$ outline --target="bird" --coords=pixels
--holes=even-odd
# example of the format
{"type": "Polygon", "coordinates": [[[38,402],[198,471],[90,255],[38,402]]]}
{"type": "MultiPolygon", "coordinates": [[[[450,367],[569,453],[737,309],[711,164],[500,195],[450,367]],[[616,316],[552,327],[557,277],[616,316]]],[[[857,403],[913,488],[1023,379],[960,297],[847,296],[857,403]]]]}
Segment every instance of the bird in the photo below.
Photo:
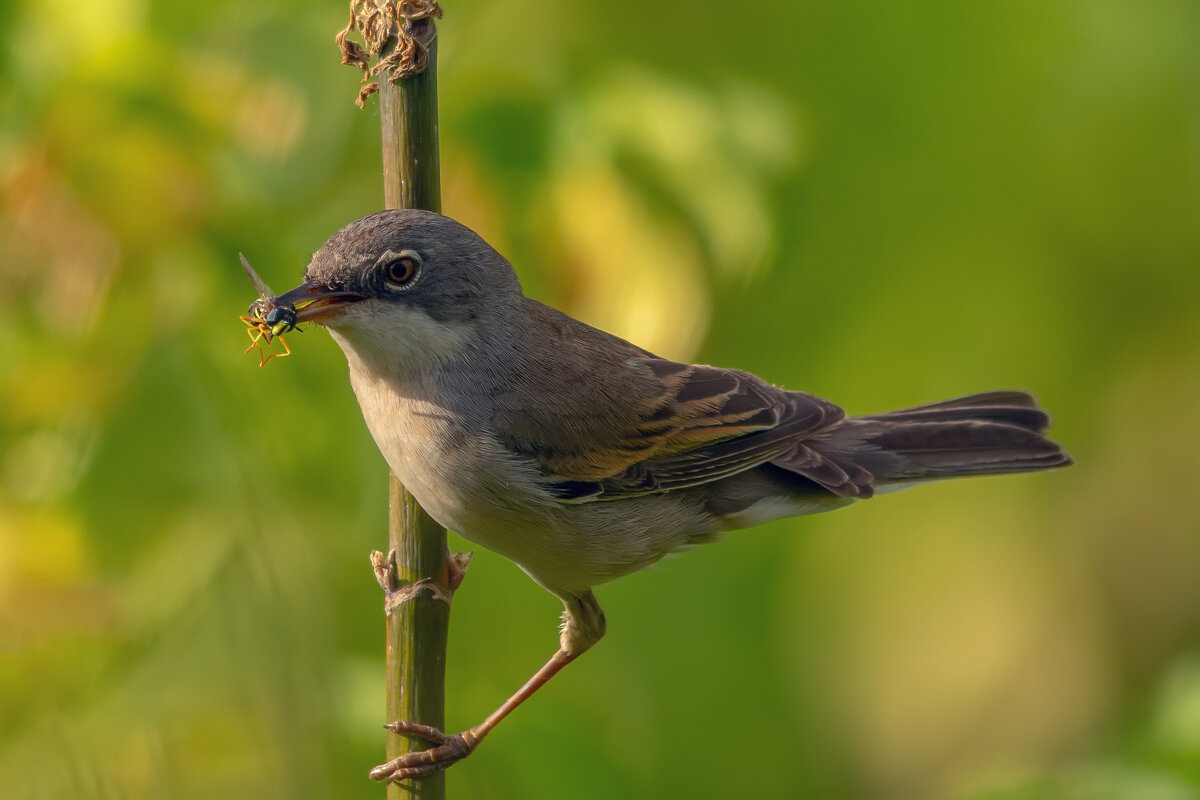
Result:
{"type": "Polygon", "coordinates": [[[309,321],[325,327],[347,358],[350,382],[373,440],[397,478],[437,523],[511,560],[564,604],[558,649],[533,677],[480,724],[452,735],[414,721],[396,720],[387,727],[430,744],[371,770],[372,778],[397,781],[441,770],[469,755],[506,715],[605,635],[606,619],[593,589],[676,552],[770,520],[834,510],[888,491],[943,478],[1049,470],[1072,464],[1070,457],[1045,435],[1051,418],[1023,391],[992,391],[881,414],[850,416],[840,406],[812,394],[780,388],[746,371],[668,360],[526,296],[511,264],[470,228],[431,211],[392,209],[365,216],[336,231],[312,256],[300,285],[256,308],[289,326],[309,321]]]}

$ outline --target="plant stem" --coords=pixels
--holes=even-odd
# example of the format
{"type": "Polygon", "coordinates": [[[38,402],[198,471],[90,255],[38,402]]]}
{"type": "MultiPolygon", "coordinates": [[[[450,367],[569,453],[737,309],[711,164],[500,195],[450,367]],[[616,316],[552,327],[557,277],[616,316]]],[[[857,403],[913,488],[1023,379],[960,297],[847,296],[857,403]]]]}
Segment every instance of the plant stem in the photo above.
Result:
{"type": "MultiPolygon", "coordinates": [[[[379,82],[379,90],[385,199],[387,208],[419,208],[437,212],[441,211],[436,83],[436,39],[432,39],[426,70],[393,84],[385,78],[379,82]]],[[[387,719],[420,722],[440,729],[444,727],[444,676],[450,604],[429,592],[421,592],[396,608],[387,619],[387,719]]],[[[389,495],[389,547],[394,553],[400,587],[429,578],[441,587],[449,587],[449,555],[445,532],[417,503],[392,474],[389,495]]],[[[387,784],[388,800],[442,800],[446,791],[443,771],[422,778],[387,784]]],[[[388,761],[415,748],[422,749],[428,744],[388,732],[386,746],[388,761]]],[[[434,25],[432,18],[417,24],[434,25]]]]}
{"type": "MultiPolygon", "coordinates": [[[[428,47],[428,63],[426,69],[418,75],[400,80],[394,84],[387,80],[381,80],[379,90],[382,137],[385,201],[386,208],[417,208],[441,213],[441,202],[438,134],[438,112],[436,86],[436,60],[437,42],[435,37],[428,47]]],[[[423,24],[434,25],[433,20],[421,20],[423,24]]]]}

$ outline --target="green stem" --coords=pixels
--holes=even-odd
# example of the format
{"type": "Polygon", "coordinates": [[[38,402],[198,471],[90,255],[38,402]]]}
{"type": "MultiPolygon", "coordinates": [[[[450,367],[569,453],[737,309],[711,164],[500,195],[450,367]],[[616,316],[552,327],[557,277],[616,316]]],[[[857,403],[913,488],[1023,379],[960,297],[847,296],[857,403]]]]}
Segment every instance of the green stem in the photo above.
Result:
{"type": "MultiPolygon", "coordinates": [[[[428,48],[428,63],[425,70],[416,76],[402,79],[394,84],[385,79],[379,81],[380,112],[381,118],[385,200],[387,208],[418,208],[437,212],[441,211],[436,72],[437,41],[435,37],[428,48]]],[[[434,25],[433,20],[423,20],[416,24],[434,25]]]]}
{"type": "MultiPolygon", "coordinates": [[[[429,47],[428,65],[422,73],[392,84],[382,75],[379,89],[385,198],[387,208],[417,208],[441,212],[436,82],[436,38],[429,47]]],[[[387,619],[387,719],[421,722],[439,729],[444,727],[444,676],[450,609],[448,603],[425,590],[399,606],[387,619]]],[[[444,587],[449,586],[449,555],[445,532],[418,504],[393,475],[390,479],[389,506],[389,548],[396,553],[397,573],[401,587],[429,578],[444,587]]],[[[388,800],[442,800],[446,791],[443,771],[425,777],[388,785],[388,800]]],[[[424,749],[429,744],[388,732],[386,747],[388,761],[414,749],[424,749]]],[[[432,19],[417,24],[434,25],[432,19]]]]}

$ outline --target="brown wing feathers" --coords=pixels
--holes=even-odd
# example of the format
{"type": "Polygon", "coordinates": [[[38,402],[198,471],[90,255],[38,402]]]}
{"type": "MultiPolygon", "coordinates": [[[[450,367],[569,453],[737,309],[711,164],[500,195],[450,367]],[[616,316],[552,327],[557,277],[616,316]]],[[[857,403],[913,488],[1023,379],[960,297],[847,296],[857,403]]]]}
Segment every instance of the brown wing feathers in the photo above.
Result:
{"type": "Polygon", "coordinates": [[[643,359],[640,365],[651,372],[662,390],[644,405],[636,423],[609,445],[608,453],[622,452],[630,459],[617,471],[593,481],[568,480],[558,482],[558,495],[572,500],[593,497],[613,499],[704,484],[783,458],[782,467],[802,474],[838,494],[862,494],[858,484],[869,485],[869,474],[849,463],[843,466],[798,444],[802,438],[845,417],[840,408],[811,395],[782,391],[747,373],[699,365],[682,364],[658,359],[643,359]]]}
{"type": "MultiPolygon", "coordinates": [[[[841,408],[816,396],[779,389],[746,372],[660,360],[640,351],[612,367],[626,382],[608,388],[608,403],[561,402],[563,397],[582,390],[579,383],[560,373],[559,407],[519,408],[503,405],[507,429],[521,433],[506,444],[534,460],[553,494],[565,500],[616,499],[701,485],[768,464],[806,478],[838,497],[870,498],[878,484],[961,475],[1042,469],[1070,462],[1043,434],[1050,420],[1030,396],[1020,392],[992,392],[879,415],[847,418],[841,408]],[[587,405],[600,412],[583,417],[576,412],[587,405]]],[[[563,373],[581,362],[568,361],[563,373]]]]}

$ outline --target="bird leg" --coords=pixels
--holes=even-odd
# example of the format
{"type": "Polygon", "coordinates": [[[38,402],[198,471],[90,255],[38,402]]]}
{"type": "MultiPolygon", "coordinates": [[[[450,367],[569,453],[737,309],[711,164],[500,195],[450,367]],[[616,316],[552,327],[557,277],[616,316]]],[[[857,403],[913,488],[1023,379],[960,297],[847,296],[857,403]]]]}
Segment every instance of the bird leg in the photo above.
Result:
{"type": "Polygon", "coordinates": [[[565,607],[559,650],[519,689],[481,723],[457,734],[449,735],[431,726],[409,721],[394,721],[384,725],[388,730],[422,739],[434,745],[428,749],[406,753],[371,770],[370,777],[375,780],[400,781],[429,774],[446,768],[469,755],[498,723],[545,684],[564,667],[580,655],[603,635],[605,627],[604,616],[594,595],[589,591],[583,596],[570,596],[563,598],[565,607]]]}
{"type": "Polygon", "coordinates": [[[391,731],[424,739],[434,745],[428,749],[406,753],[370,771],[370,778],[377,780],[399,781],[428,774],[446,768],[470,754],[484,737],[509,713],[534,693],[576,656],[559,650],[515,693],[481,723],[457,734],[448,735],[431,726],[405,721],[394,721],[384,726],[391,731]]]}

